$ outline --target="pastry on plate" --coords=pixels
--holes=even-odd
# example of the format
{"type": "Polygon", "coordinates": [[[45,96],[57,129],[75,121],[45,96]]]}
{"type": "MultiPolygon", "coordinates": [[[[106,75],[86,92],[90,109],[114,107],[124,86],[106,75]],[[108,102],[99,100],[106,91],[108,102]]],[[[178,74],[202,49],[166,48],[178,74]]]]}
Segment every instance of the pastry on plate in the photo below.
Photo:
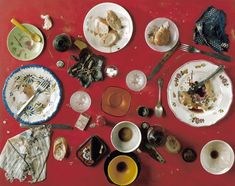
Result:
{"type": "Polygon", "coordinates": [[[112,10],[108,10],[107,13],[106,21],[108,24],[112,29],[117,31],[122,28],[121,20],[119,18],[112,10]]]}

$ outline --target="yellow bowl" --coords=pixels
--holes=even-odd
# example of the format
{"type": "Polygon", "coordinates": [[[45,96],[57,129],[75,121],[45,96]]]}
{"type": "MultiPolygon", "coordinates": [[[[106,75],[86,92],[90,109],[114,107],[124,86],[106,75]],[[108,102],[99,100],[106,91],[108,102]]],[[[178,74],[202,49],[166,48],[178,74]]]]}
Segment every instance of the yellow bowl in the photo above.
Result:
{"type": "Polygon", "coordinates": [[[112,159],[108,165],[107,171],[109,179],[115,184],[120,185],[128,185],[132,183],[137,177],[138,173],[138,168],[137,164],[134,159],[126,155],[120,155],[112,159]]]}

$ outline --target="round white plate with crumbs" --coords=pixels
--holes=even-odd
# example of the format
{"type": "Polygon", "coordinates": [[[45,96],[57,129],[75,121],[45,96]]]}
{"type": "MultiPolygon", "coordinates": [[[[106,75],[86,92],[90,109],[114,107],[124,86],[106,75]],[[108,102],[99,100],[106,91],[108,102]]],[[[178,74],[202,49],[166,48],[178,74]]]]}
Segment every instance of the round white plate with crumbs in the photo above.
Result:
{"type": "Polygon", "coordinates": [[[44,46],[44,38],[42,33],[38,28],[33,25],[24,23],[23,26],[25,27],[32,32],[37,33],[40,37],[41,38],[41,42],[34,42],[29,35],[24,32],[21,31],[18,27],[14,27],[10,32],[8,35],[7,42],[7,46],[8,50],[13,57],[21,61],[28,61],[32,60],[36,58],[40,55],[43,50],[44,46]]]}
{"type": "Polygon", "coordinates": [[[118,51],[125,47],[131,39],[133,31],[133,23],[131,17],[127,11],[121,6],[114,3],[106,3],[102,3],[95,6],[88,12],[84,20],[83,29],[84,35],[88,43],[95,49],[101,52],[108,53],[113,53],[118,51]],[[113,27],[108,18],[110,18],[110,13],[111,11],[113,20],[119,20],[115,22],[118,27],[113,27]]]}
{"type": "Polygon", "coordinates": [[[166,52],[172,49],[177,43],[179,39],[179,31],[175,23],[171,20],[167,18],[157,18],[153,20],[152,20],[147,26],[145,30],[145,40],[148,46],[152,49],[159,52],[166,52]],[[170,33],[170,42],[166,45],[160,45],[162,46],[153,43],[152,41],[151,43],[151,37],[153,34],[154,30],[158,29],[166,23],[168,22],[169,29],[170,33]]]}
{"type": "Polygon", "coordinates": [[[61,101],[62,95],[62,89],[59,81],[55,75],[48,69],[42,66],[36,65],[28,65],[19,68],[10,74],[5,83],[2,94],[3,101],[7,111],[21,123],[26,124],[37,124],[45,122],[52,118],[58,110],[59,105],[61,101]],[[39,93],[25,109],[20,116],[16,117],[16,114],[25,102],[31,97],[35,94],[38,87],[43,81],[49,81],[49,86],[45,90],[39,93]]]}
{"type": "Polygon", "coordinates": [[[172,111],[177,118],[183,122],[188,124],[194,127],[200,127],[209,126],[215,124],[227,114],[231,105],[233,98],[232,83],[225,71],[220,71],[217,75],[207,82],[203,88],[199,92],[191,94],[187,92],[192,85],[192,83],[199,82],[205,79],[215,71],[218,67],[218,66],[210,62],[203,60],[194,60],[186,63],[177,69],[173,74],[168,85],[167,96],[169,106],[172,111]]]}

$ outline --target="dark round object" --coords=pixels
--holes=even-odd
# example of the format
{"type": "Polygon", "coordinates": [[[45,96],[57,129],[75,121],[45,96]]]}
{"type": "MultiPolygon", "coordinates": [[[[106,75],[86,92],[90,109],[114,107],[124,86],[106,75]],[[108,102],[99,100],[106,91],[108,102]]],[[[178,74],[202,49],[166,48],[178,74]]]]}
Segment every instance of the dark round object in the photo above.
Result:
{"type": "Polygon", "coordinates": [[[147,107],[143,106],[139,106],[141,107],[138,107],[137,111],[139,116],[144,117],[148,117],[150,115],[150,111],[147,107]]]}
{"type": "Polygon", "coordinates": [[[215,150],[213,150],[213,152],[212,150],[210,154],[213,159],[214,159],[218,158],[219,154],[219,152],[215,150]]]}
{"type": "Polygon", "coordinates": [[[182,152],[182,157],[185,162],[192,162],[196,160],[197,156],[196,152],[194,152],[196,151],[190,148],[185,148],[182,152]]]}
{"type": "Polygon", "coordinates": [[[70,36],[66,34],[62,34],[58,35],[54,38],[53,43],[54,48],[58,51],[61,52],[67,51],[72,45],[72,42],[70,36]]]}

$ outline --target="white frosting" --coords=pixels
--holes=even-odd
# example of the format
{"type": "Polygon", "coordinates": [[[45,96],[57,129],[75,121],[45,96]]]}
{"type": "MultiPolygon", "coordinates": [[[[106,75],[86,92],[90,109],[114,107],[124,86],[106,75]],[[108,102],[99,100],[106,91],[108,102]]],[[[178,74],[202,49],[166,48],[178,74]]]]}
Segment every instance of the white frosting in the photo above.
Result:
{"type": "Polygon", "coordinates": [[[49,15],[41,15],[41,18],[45,20],[44,21],[43,29],[48,30],[52,27],[52,21],[49,15]]]}

